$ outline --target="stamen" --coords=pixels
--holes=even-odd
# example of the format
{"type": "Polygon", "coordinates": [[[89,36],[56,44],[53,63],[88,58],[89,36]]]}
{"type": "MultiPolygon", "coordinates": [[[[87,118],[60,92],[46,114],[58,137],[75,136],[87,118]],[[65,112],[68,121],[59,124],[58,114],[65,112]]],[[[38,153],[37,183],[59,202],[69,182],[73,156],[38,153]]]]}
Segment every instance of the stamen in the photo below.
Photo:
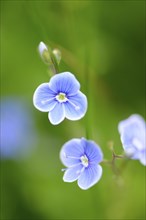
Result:
{"type": "Polygon", "coordinates": [[[81,170],[77,170],[77,172],[76,172],[78,175],[79,177],[81,174],[81,172],[82,174],[85,169],[84,165],[81,170]]]}
{"type": "Polygon", "coordinates": [[[81,162],[80,162],[78,163],[77,163],[73,165],[69,166],[69,168],[73,168],[79,165],[81,165],[81,162]]]}
{"type": "Polygon", "coordinates": [[[80,163],[77,163],[68,167],[69,168],[62,168],[61,171],[63,171],[63,172],[70,168],[73,168],[79,165],[81,165],[81,161],[80,163]]]}
{"type": "Polygon", "coordinates": [[[79,110],[80,108],[80,106],[76,105],[71,101],[68,99],[68,102],[76,109],[74,110],[79,110]]]}
{"type": "Polygon", "coordinates": [[[61,171],[63,172],[67,170],[69,168],[62,168],[61,171]]]}
{"type": "Polygon", "coordinates": [[[54,96],[53,98],[47,99],[41,101],[42,104],[45,104],[50,101],[54,100],[54,96]]]}
{"type": "Polygon", "coordinates": [[[64,152],[63,155],[64,153],[64,157],[74,159],[80,159],[80,157],[76,157],[68,155],[64,152]]]}

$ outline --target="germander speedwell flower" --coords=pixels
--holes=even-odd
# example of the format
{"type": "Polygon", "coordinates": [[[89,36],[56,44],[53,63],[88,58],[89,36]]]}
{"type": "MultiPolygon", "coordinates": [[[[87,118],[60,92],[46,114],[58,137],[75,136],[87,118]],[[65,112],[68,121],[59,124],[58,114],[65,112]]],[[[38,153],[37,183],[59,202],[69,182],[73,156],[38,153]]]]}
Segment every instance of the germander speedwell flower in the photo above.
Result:
{"type": "Polygon", "coordinates": [[[126,154],[129,158],[136,160],[140,160],[140,162],[144,165],[146,165],[146,124],[144,120],[140,115],[134,114],[127,119],[120,122],[118,126],[118,129],[121,136],[121,141],[126,154]]]}
{"type": "Polygon", "coordinates": [[[63,164],[67,167],[68,167],[65,171],[63,178],[64,182],[72,182],[77,180],[78,181],[78,185],[81,189],[85,190],[89,188],[95,184],[100,180],[102,173],[102,168],[99,164],[103,159],[103,155],[101,150],[99,146],[94,142],[90,140],[86,140],[85,138],[80,138],[82,139],[73,139],[64,144],[61,150],[60,155],[61,160],[63,164]]]}
{"type": "Polygon", "coordinates": [[[66,118],[70,120],[78,120],[82,118],[85,114],[87,109],[87,99],[85,95],[80,91],[80,85],[74,75],[69,72],[65,72],[54,75],[51,79],[49,83],[44,83],[39,86],[34,93],[33,100],[34,106],[39,110],[43,112],[49,112],[48,116],[51,123],[55,125],[59,124],[61,122],[66,118]]]}

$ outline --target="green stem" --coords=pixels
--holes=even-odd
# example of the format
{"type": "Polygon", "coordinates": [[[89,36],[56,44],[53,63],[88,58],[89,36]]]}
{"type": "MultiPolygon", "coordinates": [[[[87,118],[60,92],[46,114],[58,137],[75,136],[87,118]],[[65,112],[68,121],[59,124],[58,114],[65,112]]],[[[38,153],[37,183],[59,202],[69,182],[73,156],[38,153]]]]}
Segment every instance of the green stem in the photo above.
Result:
{"type": "Polygon", "coordinates": [[[55,74],[59,73],[59,65],[58,64],[55,56],[52,52],[51,48],[48,47],[48,51],[49,51],[52,62],[52,65],[50,69],[51,69],[51,73],[52,71],[54,75],[55,74]]]}
{"type": "MultiPolygon", "coordinates": [[[[84,76],[85,80],[85,88],[86,94],[88,101],[88,105],[90,102],[90,97],[89,92],[90,80],[89,65],[89,55],[87,51],[85,51],[85,68],[84,72],[85,78],[84,76]]],[[[85,121],[86,133],[86,137],[87,139],[91,139],[91,133],[90,122],[90,118],[89,105],[88,108],[86,115],[85,121]]]]}

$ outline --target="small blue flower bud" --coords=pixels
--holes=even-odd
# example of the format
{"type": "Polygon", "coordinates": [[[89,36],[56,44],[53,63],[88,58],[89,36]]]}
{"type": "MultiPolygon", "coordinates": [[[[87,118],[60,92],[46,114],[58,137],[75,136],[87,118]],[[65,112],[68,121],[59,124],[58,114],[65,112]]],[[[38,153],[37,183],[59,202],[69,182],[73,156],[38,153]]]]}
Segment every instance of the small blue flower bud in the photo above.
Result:
{"type": "Polygon", "coordinates": [[[58,64],[60,63],[61,59],[61,51],[59,49],[55,49],[52,51],[55,57],[58,64]]]}
{"type": "Polygon", "coordinates": [[[41,57],[44,62],[45,63],[50,65],[51,64],[52,66],[52,62],[50,54],[46,45],[42,42],[41,41],[38,47],[39,53],[41,57]]]}

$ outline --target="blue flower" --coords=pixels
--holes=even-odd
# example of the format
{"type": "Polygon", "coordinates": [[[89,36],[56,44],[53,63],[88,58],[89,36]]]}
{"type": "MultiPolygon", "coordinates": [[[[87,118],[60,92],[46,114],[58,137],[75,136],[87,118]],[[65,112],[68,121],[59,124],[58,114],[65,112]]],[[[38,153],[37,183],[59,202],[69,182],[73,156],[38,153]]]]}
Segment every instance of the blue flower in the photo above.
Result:
{"type": "Polygon", "coordinates": [[[7,159],[11,158],[12,159],[21,158],[26,156],[31,153],[32,150],[36,143],[35,138],[36,140],[36,133],[34,127],[33,115],[31,113],[26,101],[21,97],[22,98],[12,97],[6,97],[1,99],[0,106],[1,118],[0,122],[1,130],[0,136],[1,144],[0,150],[1,158],[3,159],[7,159]]]}
{"type": "Polygon", "coordinates": [[[72,182],[77,180],[78,181],[78,185],[81,189],[85,190],[89,188],[95,184],[100,180],[102,173],[102,168],[99,164],[103,159],[103,155],[101,150],[99,146],[94,142],[89,140],[84,139],[86,138],[83,138],[79,139],[73,139],[64,144],[61,150],[60,155],[61,160],[63,164],[67,167],[68,167],[65,171],[63,178],[64,182],[72,182]]]}
{"type": "Polygon", "coordinates": [[[49,83],[44,83],[39,86],[36,90],[33,97],[33,102],[35,107],[39,110],[43,112],[49,112],[48,116],[51,123],[55,125],[56,125],[63,121],[65,117],[70,120],[78,120],[82,118],[85,114],[87,109],[87,99],[85,95],[80,91],[79,92],[80,86],[80,85],[74,75],[69,72],[64,72],[55,75],[51,78],[49,83]]]}
{"type": "Polygon", "coordinates": [[[127,119],[120,122],[118,126],[118,129],[121,136],[121,141],[123,145],[126,155],[132,159],[136,160],[140,160],[140,162],[144,165],[146,165],[146,124],[144,120],[140,115],[134,114],[127,119]]]}

